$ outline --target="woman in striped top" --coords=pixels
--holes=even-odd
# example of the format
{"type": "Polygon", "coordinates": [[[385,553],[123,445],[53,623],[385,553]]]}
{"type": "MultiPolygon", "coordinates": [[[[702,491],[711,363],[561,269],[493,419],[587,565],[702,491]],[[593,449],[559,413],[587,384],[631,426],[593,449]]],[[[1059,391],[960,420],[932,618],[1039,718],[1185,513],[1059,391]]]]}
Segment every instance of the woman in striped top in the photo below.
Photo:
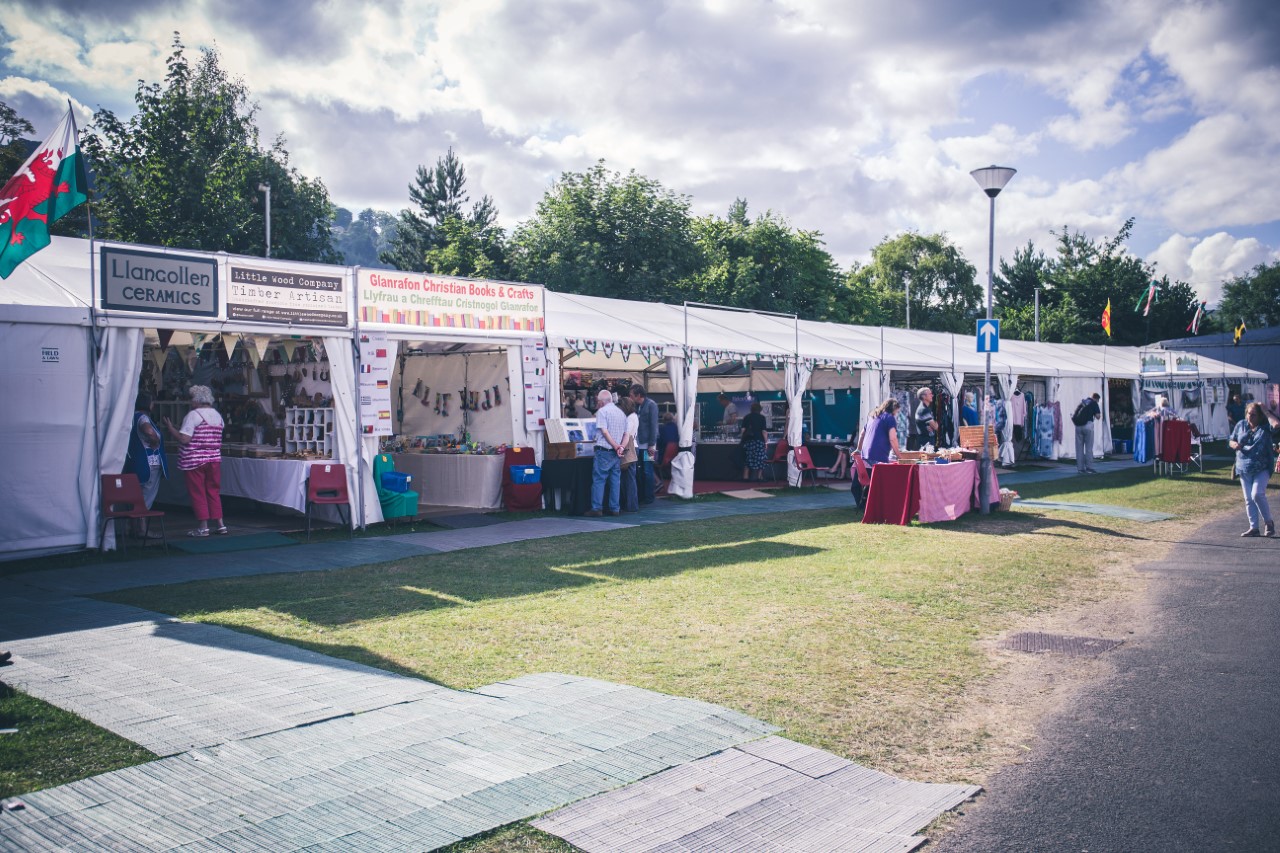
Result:
{"type": "Polygon", "coordinates": [[[166,416],[165,426],[171,436],[180,446],[178,469],[183,471],[198,526],[187,533],[191,537],[205,537],[212,533],[225,534],[229,532],[224,523],[220,495],[220,447],[224,424],[223,418],[213,407],[213,394],[209,387],[197,384],[189,389],[192,407],[178,430],[166,416]]]}

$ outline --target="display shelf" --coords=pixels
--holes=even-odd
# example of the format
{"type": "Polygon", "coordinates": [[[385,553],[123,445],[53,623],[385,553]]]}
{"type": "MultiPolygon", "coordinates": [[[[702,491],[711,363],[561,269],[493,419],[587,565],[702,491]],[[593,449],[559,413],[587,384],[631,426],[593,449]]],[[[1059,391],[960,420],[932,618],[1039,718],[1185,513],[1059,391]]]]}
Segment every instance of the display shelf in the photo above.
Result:
{"type": "Polygon", "coordinates": [[[306,453],[317,458],[333,458],[334,408],[315,408],[293,407],[286,409],[285,422],[284,449],[286,453],[306,453]]]}

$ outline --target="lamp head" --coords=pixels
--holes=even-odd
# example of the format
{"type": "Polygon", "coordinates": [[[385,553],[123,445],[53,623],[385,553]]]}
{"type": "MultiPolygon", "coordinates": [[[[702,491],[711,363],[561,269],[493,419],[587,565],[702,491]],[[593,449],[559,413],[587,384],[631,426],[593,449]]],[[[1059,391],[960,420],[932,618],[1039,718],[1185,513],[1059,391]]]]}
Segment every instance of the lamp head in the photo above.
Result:
{"type": "Polygon", "coordinates": [[[269,192],[271,188],[269,183],[260,183],[257,188],[259,192],[269,192]]]}
{"type": "Polygon", "coordinates": [[[970,172],[971,175],[986,194],[992,198],[998,195],[1016,172],[1016,168],[993,166],[976,169],[970,172]]]}

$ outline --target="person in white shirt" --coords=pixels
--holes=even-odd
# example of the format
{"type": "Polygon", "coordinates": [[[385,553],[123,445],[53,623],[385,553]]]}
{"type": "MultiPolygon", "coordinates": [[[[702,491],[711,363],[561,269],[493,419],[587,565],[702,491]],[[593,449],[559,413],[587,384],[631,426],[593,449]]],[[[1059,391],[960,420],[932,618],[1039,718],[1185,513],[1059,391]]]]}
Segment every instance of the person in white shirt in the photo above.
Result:
{"type": "Polygon", "coordinates": [[[618,515],[620,511],[621,458],[624,453],[624,440],[627,428],[626,417],[613,402],[612,392],[602,389],[597,395],[598,407],[596,414],[596,439],[593,463],[592,508],[585,515],[596,518],[602,515],[618,515]]]}

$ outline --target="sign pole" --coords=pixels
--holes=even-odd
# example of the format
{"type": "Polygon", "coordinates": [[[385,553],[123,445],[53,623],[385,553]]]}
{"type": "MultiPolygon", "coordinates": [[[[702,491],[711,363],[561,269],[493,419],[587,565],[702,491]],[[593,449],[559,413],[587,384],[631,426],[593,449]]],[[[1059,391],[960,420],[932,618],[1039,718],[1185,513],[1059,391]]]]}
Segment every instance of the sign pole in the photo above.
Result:
{"type": "MultiPolygon", "coordinates": [[[[988,438],[988,424],[987,417],[990,386],[991,358],[991,350],[989,343],[986,347],[984,378],[981,405],[981,447],[979,469],[979,512],[983,515],[989,514],[991,499],[989,482],[992,471],[992,463],[988,438]]],[[[990,206],[989,225],[989,259],[986,295],[986,320],[991,321],[993,312],[992,294],[994,259],[994,217],[995,195],[989,195],[990,206]]]]}

